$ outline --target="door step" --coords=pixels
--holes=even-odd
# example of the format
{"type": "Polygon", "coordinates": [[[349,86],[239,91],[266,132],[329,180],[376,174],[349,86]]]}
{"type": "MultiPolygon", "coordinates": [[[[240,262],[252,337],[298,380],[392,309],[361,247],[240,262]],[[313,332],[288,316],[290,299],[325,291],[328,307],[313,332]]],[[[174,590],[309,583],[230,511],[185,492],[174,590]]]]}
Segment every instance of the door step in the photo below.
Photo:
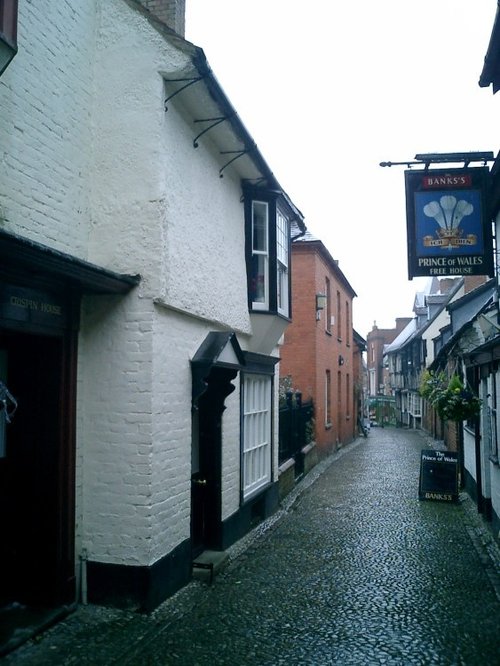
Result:
{"type": "Polygon", "coordinates": [[[216,551],[208,550],[201,553],[192,563],[192,574],[194,578],[212,583],[215,574],[221,570],[228,559],[228,554],[224,551],[216,551]]]}

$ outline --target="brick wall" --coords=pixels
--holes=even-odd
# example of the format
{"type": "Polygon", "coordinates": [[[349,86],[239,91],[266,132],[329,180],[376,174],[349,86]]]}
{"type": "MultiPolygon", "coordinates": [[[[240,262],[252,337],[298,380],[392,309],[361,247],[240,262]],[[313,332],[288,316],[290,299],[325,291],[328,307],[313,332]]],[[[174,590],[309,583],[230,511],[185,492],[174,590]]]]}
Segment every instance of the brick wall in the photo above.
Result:
{"type": "Polygon", "coordinates": [[[312,397],[315,405],[315,438],[318,446],[324,454],[352,440],[355,432],[354,386],[355,376],[353,357],[354,346],[352,336],[352,296],[337,276],[333,267],[318,249],[318,244],[297,243],[292,246],[293,321],[284,333],[284,344],[281,351],[281,376],[291,375],[293,388],[302,392],[304,401],[312,397]],[[331,313],[336,319],[328,333],[325,324],[326,310],[322,310],[320,320],[316,318],[315,297],[317,293],[325,293],[326,278],[330,279],[331,313]],[[330,424],[326,426],[325,393],[327,369],[330,371],[330,424]],[[341,331],[338,329],[337,312],[337,290],[339,294],[343,314],[341,331]],[[351,331],[348,338],[346,334],[345,301],[349,303],[351,331]],[[338,362],[342,356],[342,365],[338,362]]]}
{"type": "Polygon", "coordinates": [[[18,26],[19,51],[1,78],[0,87],[1,101],[0,124],[1,147],[0,192],[0,221],[5,229],[85,259],[89,217],[89,165],[91,145],[89,118],[92,88],[92,60],[95,26],[95,1],[76,2],[40,0],[40,2],[20,2],[18,26]]]}

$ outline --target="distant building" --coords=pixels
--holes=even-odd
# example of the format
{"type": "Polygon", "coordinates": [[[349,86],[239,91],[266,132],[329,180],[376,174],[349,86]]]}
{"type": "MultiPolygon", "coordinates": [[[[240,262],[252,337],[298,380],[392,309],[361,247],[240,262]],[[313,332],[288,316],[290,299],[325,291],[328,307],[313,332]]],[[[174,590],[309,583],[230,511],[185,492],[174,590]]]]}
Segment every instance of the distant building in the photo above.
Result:
{"type": "Polygon", "coordinates": [[[397,318],[395,328],[389,329],[379,329],[375,321],[372,329],[367,336],[367,360],[368,382],[368,395],[373,396],[386,395],[386,382],[384,372],[383,358],[385,346],[392,342],[411,321],[412,317],[407,318],[397,318]]]}
{"type": "Polygon", "coordinates": [[[432,340],[449,322],[446,305],[464,291],[464,280],[460,278],[444,279],[432,278],[428,283],[425,290],[416,294],[414,304],[415,316],[404,329],[384,351],[384,366],[387,370],[388,393],[395,397],[395,415],[397,424],[414,428],[420,428],[422,423],[422,400],[419,391],[422,372],[427,363],[427,356],[432,345],[432,340]]]}

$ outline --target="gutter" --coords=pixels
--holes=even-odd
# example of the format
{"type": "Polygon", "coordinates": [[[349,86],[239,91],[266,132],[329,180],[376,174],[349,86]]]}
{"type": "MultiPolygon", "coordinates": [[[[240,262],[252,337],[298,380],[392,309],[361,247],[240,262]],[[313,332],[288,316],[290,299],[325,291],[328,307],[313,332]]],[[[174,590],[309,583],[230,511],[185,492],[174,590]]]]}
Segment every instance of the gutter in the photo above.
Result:
{"type": "Polygon", "coordinates": [[[500,88],[500,0],[497,0],[497,9],[493,27],[485,58],[484,59],[484,65],[478,82],[480,87],[488,87],[492,84],[494,95],[500,88]]]}
{"type": "Polygon", "coordinates": [[[248,155],[267,182],[269,189],[278,190],[284,197],[293,213],[295,220],[302,232],[301,236],[306,233],[303,214],[293,203],[281,186],[259,150],[255,142],[220,85],[207,60],[202,48],[195,46],[195,54],[192,59],[194,66],[201,77],[210,95],[221,111],[237,137],[243,144],[248,155]]]}

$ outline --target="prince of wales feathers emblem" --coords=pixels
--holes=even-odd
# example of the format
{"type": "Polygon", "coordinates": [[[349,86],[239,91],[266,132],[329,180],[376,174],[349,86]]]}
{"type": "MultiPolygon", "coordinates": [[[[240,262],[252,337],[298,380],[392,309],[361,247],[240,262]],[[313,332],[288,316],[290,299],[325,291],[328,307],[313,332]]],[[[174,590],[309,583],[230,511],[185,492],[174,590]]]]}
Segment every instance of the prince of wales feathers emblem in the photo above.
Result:
{"type": "Polygon", "coordinates": [[[463,218],[472,214],[474,208],[472,204],[462,199],[457,201],[456,197],[452,195],[442,195],[438,201],[431,201],[423,207],[424,214],[429,217],[434,218],[439,227],[436,232],[437,238],[429,235],[423,236],[423,243],[425,247],[448,247],[449,250],[463,246],[469,246],[476,245],[478,237],[474,234],[469,234],[465,237],[462,237],[463,231],[459,226],[463,218]]]}

